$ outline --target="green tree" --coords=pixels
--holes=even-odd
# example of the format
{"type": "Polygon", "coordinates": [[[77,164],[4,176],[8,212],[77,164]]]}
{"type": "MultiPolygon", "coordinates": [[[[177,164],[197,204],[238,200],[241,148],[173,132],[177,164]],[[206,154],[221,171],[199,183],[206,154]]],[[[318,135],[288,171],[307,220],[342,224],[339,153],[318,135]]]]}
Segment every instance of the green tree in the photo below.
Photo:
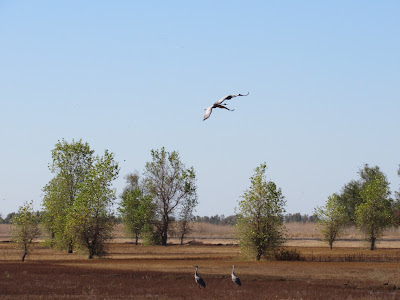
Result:
{"type": "Polygon", "coordinates": [[[194,219],[193,212],[197,203],[197,199],[188,197],[185,201],[184,201],[179,214],[179,218],[176,225],[177,225],[176,228],[180,238],[180,244],[183,245],[184,237],[191,232],[192,228],[192,226],[191,225],[194,219]]]}
{"type": "Polygon", "coordinates": [[[350,223],[355,224],[356,222],[356,218],[355,213],[357,206],[364,202],[360,193],[364,186],[375,179],[378,176],[384,175],[378,166],[371,167],[366,163],[363,168],[359,169],[358,173],[360,177],[358,180],[352,180],[343,187],[338,200],[340,203],[346,207],[346,213],[350,223]]]}
{"type": "Polygon", "coordinates": [[[13,241],[17,243],[18,247],[22,250],[22,262],[24,262],[27,254],[31,251],[34,239],[36,239],[40,234],[40,230],[37,216],[33,209],[33,202],[31,201],[30,203],[26,203],[20,207],[18,211],[14,216],[12,220],[12,233],[13,241]]]}
{"type": "Polygon", "coordinates": [[[49,167],[51,171],[56,176],[43,188],[44,194],[43,204],[44,210],[44,221],[46,228],[51,232],[51,244],[61,248],[67,248],[70,254],[73,250],[73,241],[72,236],[69,236],[66,230],[67,217],[71,208],[74,204],[80,191],[79,190],[85,180],[92,166],[94,158],[93,155],[94,151],[91,150],[88,143],[84,143],[80,140],[69,143],[63,139],[62,141],[58,141],[55,147],[52,151],[52,163],[49,167]]]}
{"type": "Polygon", "coordinates": [[[239,202],[238,221],[236,227],[236,234],[240,242],[241,252],[246,255],[251,256],[255,255],[256,259],[260,260],[261,256],[269,257],[284,243],[283,220],[283,215],[285,211],[284,207],[286,203],[282,194],[281,189],[277,187],[275,183],[271,181],[266,181],[265,174],[267,167],[265,162],[255,169],[255,174],[250,178],[251,184],[241,197],[243,199],[239,202]]]}
{"type": "Polygon", "coordinates": [[[106,150],[102,157],[96,157],[93,165],[88,172],[84,181],[79,183],[79,192],[67,216],[67,221],[66,226],[68,235],[73,237],[73,241],[80,248],[84,250],[88,253],[88,258],[92,259],[94,255],[100,256],[105,254],[104,243],[112,237],[112,231],[114,223],[114,217],[111,209],[115,199],[115,189],[112,188],[112,183],[118,176],[119,170],[118,163],[115,162],[114,155],[106,150]]]}
{"type": "Polygon", "coordinates": [[[362,184],[360,180],[351,180],[350,182],[345,185],[342,189],[341,193],[337,199],[340,204],[345,207],[345,211],[348,219],[350,223],[354,224],[355,222],[355,211],[357,206],[362,203],[362,199],[360,195],[360,192],[362,188],[362,184]]]}
{"type": "Polygon", "coordinates": [[[394,225],[393,200],[389,198],[390,194],[389,185],[385,176],[381,173],[377,173],[374,178],[367,181],[360,193],[363,202],[357,206],[355,213],[357,226],[365,235],[367,240],[370,244],[370,249],[375,250],[376,240],[381,236],[384,231],[394,225]]]}
{"type": "Polygon", "coordinates": [[[127,184],[121,196],[120,206],[118,210],[122,218],[126,231],[134,237],[136,246],[138,244],[138,240],[142,233],[150,230],[154,222],[154,207],[151,195],[145,195],[142,188],[140,186],[138,174],[129,174],[126,176],[127,184]]]}
{"type": "Polygon", "coordinates": [[[71,242],[71,237],[68,237],[65,233],[65,228],[66,216],[68,212],[69,208],[68,203],[65,199],[66,189],[65,181],[62,176],[56,175],[43,189],[44,193],[43,204],[42,204],[45,208],[43,218],[43,224],[47,230],[50,234],[50,238],[46,241],[50,246],[60,248],[64,248],[68,245],[72,246],[70,242],[71,242]]]}
{"type": "Polygon", "coordinates": [[[193,167],[187,169],[181,161],[178,152],[174,151],[169,154],[164,147],[159,150],[151,150],[152,161],[146,163],[144,172],[147,191],[149,192],[153,199],[156,210],[156,215],[158,219],[157,228],[160,235],[162,245],[167,245],[168,229],[172,216],[181,208],[185,199],[196,199],[197,205],[196,183],[195,185],[196,177],[193,167]]]}
{"type": "Polygon", "coordinates": [[[321,207],[317,207],[314,212],[318,219],[318,225],[323,237],[322,239],[328,243],[331,250],[334,242],[342,233],[344,227],[348,222],[348,217],[346,213],[346,207],[340,203],[338,194],[334,194],[331,196],[329,196],[325,206],[321,207]]]}

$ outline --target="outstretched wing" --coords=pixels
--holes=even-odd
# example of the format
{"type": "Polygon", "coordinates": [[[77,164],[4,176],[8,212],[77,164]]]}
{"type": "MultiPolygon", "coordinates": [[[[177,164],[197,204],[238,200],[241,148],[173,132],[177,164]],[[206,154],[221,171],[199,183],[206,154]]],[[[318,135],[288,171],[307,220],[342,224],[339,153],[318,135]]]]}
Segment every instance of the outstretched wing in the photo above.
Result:
{"type": "Polygon", "coordinates": [[[218,108],[222,108],[226,109],[230,111],[234,111],[234,109],[230,109],[227,107],[223,105],[214,105],[214,107],[218,108]]]}
{"type": "Polygon", "coordinates": [[[213,104],[215,105],[222,104],[225,100],[229,100],[235,97],[240,96],[247,96],[249,95],[249,91],[246,95],[239,94],[233,95],[228,95],[218,100],[213,104]]]}
{"type": "Polygon", "coordinates": [[[203,116],[203,121],[209,118],[211,114],[212,110],[212,106],[208,107],[205,111],[204,118],[203,116]]]}
{"type": "Polygon", "coordinates": [[[232,98],[232,97],[236,97],[233,95],[228,95],[218,100],[214,103],[214,105],[218,105],[221,104],[226,100],[228,100],[232,98]]]}

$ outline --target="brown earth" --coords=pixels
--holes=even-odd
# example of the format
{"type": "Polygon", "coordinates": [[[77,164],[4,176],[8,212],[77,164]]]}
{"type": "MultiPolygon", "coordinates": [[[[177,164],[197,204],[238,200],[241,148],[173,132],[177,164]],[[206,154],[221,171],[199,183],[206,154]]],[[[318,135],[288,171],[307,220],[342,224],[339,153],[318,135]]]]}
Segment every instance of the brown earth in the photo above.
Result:
{"type": "Polygon", "coordinates": [[[151,246],[147,247],[116,243],[108,244],[109,255],[105,258],[89,260],[84,256],[55,251],[37,245],[24,264],[19,261],[19,253],[11,243],[0,243],[0,299],[185,299],[400,299],[400,290],[396,290],[400,282],[400,251],[396,249],[380,249],[372,251],[356,248],[338,248],[331,250],[327,248],[305,247],[295,248],[304,256],[315,261],[264,261],[244,260],[240,258],[239,247],[234,245],[191,245],[151,246]],[[198,289],[194,281],[194,265],[199,265],[199,273],[207,284],[206,289],[198,289]],[[243,284],[238,288],[231,282],[230,274],[233,263],[243,284]],[[358,262],[336,262],[337,258],[346,256],[363,258],[358,262]],[[319,262],[323,257],[330,262],[319,262]],[[383,285],[388,279],[390,284],[383,285]]]}
{"type": "Polygon", "coordinates": [[[10,231],[8,225],[0,225],[0,299],[199,299],[376,299],[400,299],[400,252],[399,229],[388,230],[378,246],[378,250],[370,251],[354,228],[348,228],[343,240],[336,242],[332,251],[321,240],[315,224],[287,224],[288,236],[293,238],[286,243],[287,250],[297,250],[305,261],[263,261],[245,260],[241,258],[237,241],[233,238],[233,226],[218,226],[200,223],[194,225],[194,231],[185,239],[186,245],[180,247],[178,239],[168,239],[173,245],[165,246],[135,246],[119,224],[115,230],[115,239],[107,245],[109,254],[105,258],[89,260],[83,255],[66,253],[43,247],[40,243],[36,244],[33,252],[29,254],[25,263],[20,263],[20,254],[10,242],[10,231]],[[208,285],[205,289],[198,289],[194,281],[194,265],[199,265],[199,273],[208,285]],[[236,273],[244,284],[238,288],[232,283],[230,275],[233,263],[236,267],[236,273]],[[389,280],[388,286],[383,284],[389,280]]]}

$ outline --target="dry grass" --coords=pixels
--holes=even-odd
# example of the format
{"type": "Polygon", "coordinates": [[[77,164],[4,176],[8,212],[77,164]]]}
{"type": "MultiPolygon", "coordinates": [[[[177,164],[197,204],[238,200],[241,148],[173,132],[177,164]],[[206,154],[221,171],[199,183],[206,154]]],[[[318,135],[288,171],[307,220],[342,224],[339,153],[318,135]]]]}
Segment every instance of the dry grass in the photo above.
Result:
{"type": "MultiPolygon", "coordinates": [[[[194,223],[192,232],[185,237],[185,242],[203,243],[212,244],[237,244],[234,234],[234,226],[228,225],[215,225],[207,223],[194,223]]],[[[317,247],[326,245],[320,241],[321,237],[317,224],[313,223],[286,223],[285,226],[288,239],[287,245],[292,246],[305,246],[309,245],[317,247]]],[[[334,246],[339,247],[363,247],[367,246],[363,241],[361,233],[353,226],[345,229],[344,233],[339,240],[335,242],[334,246]]],[[[393,247],[400,247],[400,228],[391,228],[385,232],[383,237],[378,240],[378,247],[388,248],[393,247]]],[[[127,235],[123,224],[117,224],[114,230],[114,242],[118,243],[125,242],[132,242],[133,239],[127,235]]],[[[11,241],[11,234],[10,225],[4,224],[0,224],[0,241],[11,241]]],[[[179,244],[180,240],[176,237],[170,237],[169,242],[173,244],[179,244]]],[[[46,235],[42,235],[39,239],[40,241],[44,239],[46,235]]]]}
{"type": "MultiPolygon", "coordinates": [[[[287,232],[289,238],[299,238],[308,239],[312,238],[316,239],[320,239],[321,235],[318,229],[318,225],[315,223],[286,223],[285,225],[287,232]]],[[[344,232],[340,238],[341,239],[362,239],[363,237],[359,230],[357,230],[354,226],[350,226],[345,228],[344,232]]],[[[384,240],[393,239],[400,239],[400,228],[390,228],[384,232],[382,239],[384,240]]]]}
{"type": "Polygon", "coordinates": [[[9,240],[10,240],[11,236],[11,229],[9,224],[0,224],[0,241],[9,240]]]}

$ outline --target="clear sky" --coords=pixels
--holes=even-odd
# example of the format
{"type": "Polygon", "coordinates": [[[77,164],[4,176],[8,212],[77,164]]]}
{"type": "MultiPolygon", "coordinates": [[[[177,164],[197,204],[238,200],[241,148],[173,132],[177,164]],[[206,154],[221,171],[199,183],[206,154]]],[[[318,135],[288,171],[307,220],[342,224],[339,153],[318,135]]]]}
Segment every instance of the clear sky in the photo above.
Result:
{"type": "Polygon", "coordinates": [[[400,180],[397,174],[400,158],[400,1],[4,1],[0,1],[0,212],[4,215],[15,210],[26,201],[34,200],[36,210],[40,208],[43,187],[53,176],[48,169],[54,145],[63,138],[69,141],[83,139],[101,156],[106,148],[114,154],[121,167],[120,176],[115,185],[118,195],[122,192],[125,174],[136,170],[142,174],[146,162],[151,160],[150,150],[165,147],[167,151],[178,151],[185,166],[193,166],[196,172],[199,198],[198,215],[233,214],[239,198],[248,187],[255,168],[265,161],[268,166],[267,177],[281,187],[287,201],[287,211],[311,214],[315,206],[323,205],[329,195],[340,190],[349,180],[358,178],[358,170],[366,163],[379,166],[389,179],[392,191],[399,191],[400,180]],[[203,122],[204,109],[225,95],[248,92],[250,96],[233,98],[228,105],[236,111],[215,110],[209,119],[203,122]]]}

